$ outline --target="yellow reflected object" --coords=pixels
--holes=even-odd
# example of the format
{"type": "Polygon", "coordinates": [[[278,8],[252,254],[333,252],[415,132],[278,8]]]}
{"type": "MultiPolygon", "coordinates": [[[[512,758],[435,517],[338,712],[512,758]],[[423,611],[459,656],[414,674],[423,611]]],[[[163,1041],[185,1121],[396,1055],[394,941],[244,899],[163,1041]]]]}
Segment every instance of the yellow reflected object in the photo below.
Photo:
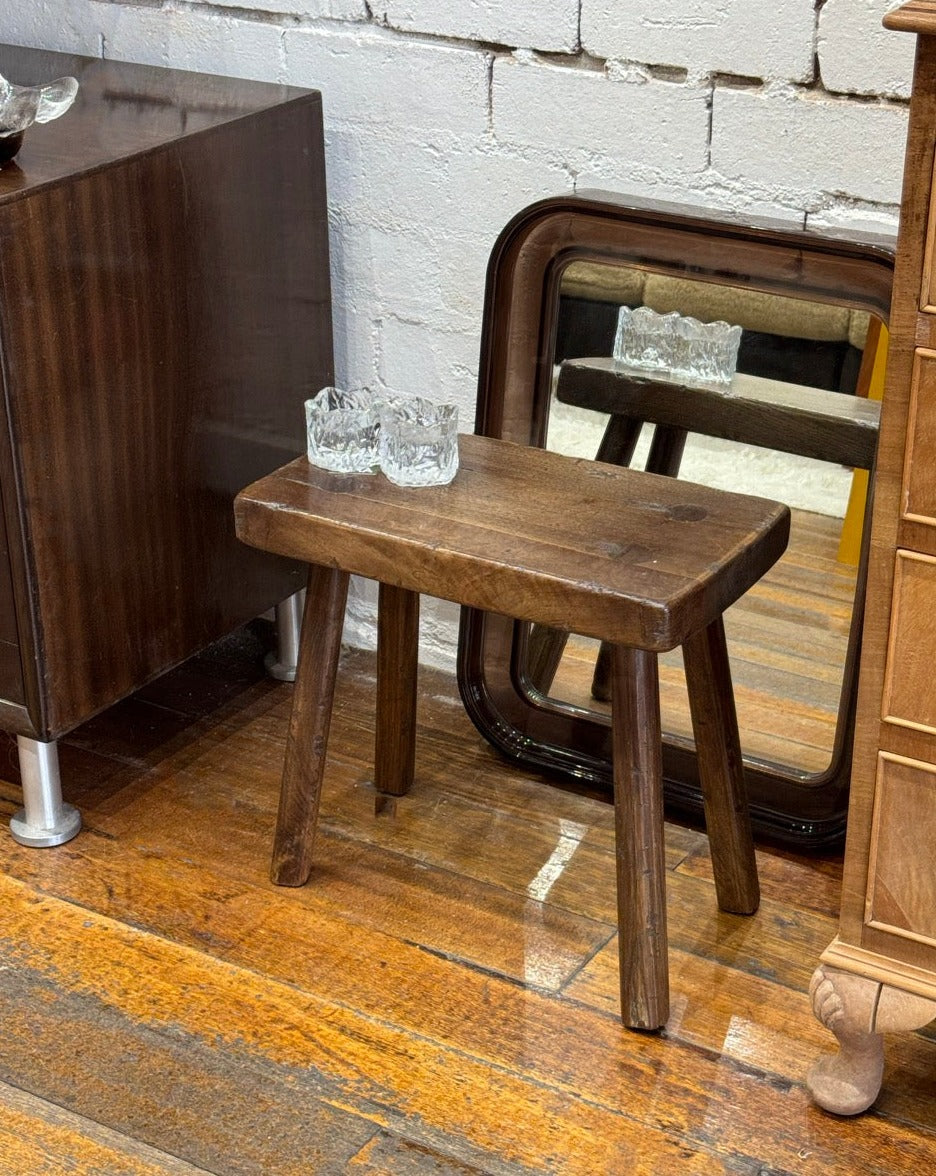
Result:
{"type": "MultiPolygon", "coordinates": [[[[869,475],[868,471],[856,469],[853,473],[852,483],[839,543],[838,561],[856,566],[859,561],[869,475]]],[[[872,318],[869,328],[865,359],[859,378],[857,395],[865,395],[870,399],[881,400],[883,393],[889,335],[886,326],[872,318]],[[869,349],[873,357],[870,363],[870,372],[866,374],[866,362],[869,349]]]]}

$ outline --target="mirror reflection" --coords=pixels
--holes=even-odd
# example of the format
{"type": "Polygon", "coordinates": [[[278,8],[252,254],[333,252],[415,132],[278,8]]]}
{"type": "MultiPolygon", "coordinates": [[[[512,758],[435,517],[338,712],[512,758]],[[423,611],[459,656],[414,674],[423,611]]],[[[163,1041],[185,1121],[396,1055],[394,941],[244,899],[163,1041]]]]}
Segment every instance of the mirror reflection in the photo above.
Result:
{"type": "MultiPolygon", "coordinates": [[[[848,307],[589,260],[574,260],[563,270],[545,444],[561,453],[616,462],[725,489],[777,499],[791,506],[793,519],[789,550],[773,570],[725,614],[743,752],[747,761],[781,767],[805,778],[827,772],[833,757],[847,673],[869,467],[873,460],[887,334],[878,319],[848,307]],[[633,372],[611,359],[619,307],[646,306],[660,313],[676,312],[707,322],[722,320],[743,328],[737,370],[727,388],[693,386],[660,372],[633,372]]],[[[603,720],[610,712],[605,659],[596,641],[532,628],[520,635],[516,660],[521,687],[535,704],[603,720]]],[[[659,659],[663,728],[671,741],[692,746],[691,727],[679,649],[659,659]]]]}

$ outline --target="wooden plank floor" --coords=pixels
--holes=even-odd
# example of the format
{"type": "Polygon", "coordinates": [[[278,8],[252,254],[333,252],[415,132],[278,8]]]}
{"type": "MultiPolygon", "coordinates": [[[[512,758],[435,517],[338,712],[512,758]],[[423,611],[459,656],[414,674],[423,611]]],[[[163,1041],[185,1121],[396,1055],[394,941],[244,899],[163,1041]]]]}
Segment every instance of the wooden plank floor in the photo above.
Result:
{"type": "MultiPolygon", "coordinates": [[[[277,890],[266,878],[291,688],[263,677],[258,637],[245,631],[75,732],[61,748],[67,796],[82,809],[86,828],[74,842],[55,850],[26,850],[0,835],[0,1174],[28,1173],[409,1174],[736,1174],[926,1174],[936,1167],[936,1043],[920,1033],[889,1041],[885,1089],[875,1110],[857,1120],[840,1120],[811,1107],[802,1084],[806,1067],[832,1040],[810,1015],[806,988],[816,959],[834,932],[841,862],[760,850],[763,906],[749,919],[717,913],[705,836],[671,824],[666,838],[673,1012],[661,1035],[624,1031],[617,1018],[612,809],[506,764],[470,726],[447,675],[422,671],[416,784],[410,796],[377,809],[371,782],[374,658],[355,651],[343,655],[315,871],[307,888],[277,890]]],[[[5,743],[3,814],[19,804],[13,742],[5,743]]]]}

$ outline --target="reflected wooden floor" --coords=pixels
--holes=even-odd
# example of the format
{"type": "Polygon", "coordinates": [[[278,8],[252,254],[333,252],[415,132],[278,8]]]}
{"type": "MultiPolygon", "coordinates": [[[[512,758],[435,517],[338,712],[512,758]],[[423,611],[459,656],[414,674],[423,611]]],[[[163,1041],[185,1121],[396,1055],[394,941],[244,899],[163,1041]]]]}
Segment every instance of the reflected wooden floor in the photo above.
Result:
{"type": "MultiPolygon", "coordinates": [[[[749,919],[717,913],[705,836],[674,825],[666,827],[673,1014],[662,1035],[626,1032],[617,1020],[612,812],[607,804],[558,789],[504,762],[470,726],[448,675],[422,672],[416,785],[411,795],[377,812],[371,782],[374,658],[352,651],[343,656],[315,868],[307,888],[277,890],[266,879],[291,687],[264,679],[256,636],[244,632],[80,729],[61,749],[67,796],[84,812],[82,836],[59,850],[29,851],[0,836],[0,1002],[0,1172],[19,1173],[458,1174],[881,1174],[929,1172],[936,1161],[936,1043],[919,1034],[891,1041],[884,1090],[876,1110],[854,1122],[832,1118],[810,1105],[802,1083],[806,1067],[832,1041],[810,1015],[806,990],[816,958],[834,933],[841,863],[761,851],[762,907],[749,919]]],[[[2,796],[6,815],[19,803],[10,740],[2,796]]]]}
{"type": "MultiPolygon", "coordinates": [[[[790,545],[781,560],[724,615],[742,744],[746,755],[764,762],[784,764],[818,775],[829,766],[834,742],[858,569],[837,559],[842,519],[796,510],[792,512],[790,545]]],[[[571,638],[550,692],[557,700],[609,713],[610,707],[593,699],[590,690],[598,643],[579,637],[571,638]]],[[[679,649],[660,657],[661,706],[665,731],[691,738],[691,726],[681,656],[679,649]]]]}

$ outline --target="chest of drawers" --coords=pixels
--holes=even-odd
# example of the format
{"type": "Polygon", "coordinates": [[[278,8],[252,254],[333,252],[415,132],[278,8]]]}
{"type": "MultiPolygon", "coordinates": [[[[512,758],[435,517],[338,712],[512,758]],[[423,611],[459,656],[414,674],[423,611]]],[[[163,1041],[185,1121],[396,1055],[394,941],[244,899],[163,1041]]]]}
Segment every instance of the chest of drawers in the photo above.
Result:
{"type": "Polygon", "coordinates": [[[918,36],[893,295],[890,343],[877,464],[844,880],[839,935],[826,951],[812,984],[814,1011],[839,1039],[840,1054],[819,1061],[809,1077],[810,1088],[819,1103],[839,1113],[857,1113],[871,1104],[881,1085],[884,1032],[918,1028],[936,1017],[936,207],[934,167],[936,136],[936,1],[913,0],[888,15],[886,25],[918,36]]]}

